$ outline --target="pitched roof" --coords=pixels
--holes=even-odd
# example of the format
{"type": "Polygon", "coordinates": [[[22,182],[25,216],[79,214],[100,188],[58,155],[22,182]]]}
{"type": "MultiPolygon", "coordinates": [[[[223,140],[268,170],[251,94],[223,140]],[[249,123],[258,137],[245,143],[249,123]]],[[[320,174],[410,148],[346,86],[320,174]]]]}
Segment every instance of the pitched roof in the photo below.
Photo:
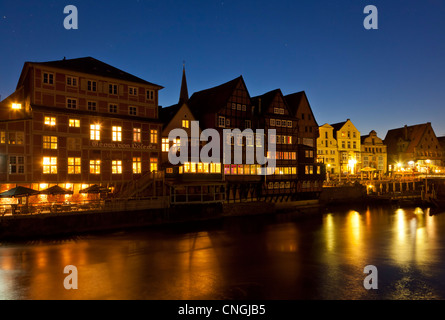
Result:
{"type": "Polygon", "coordinates": [[[152,83],[135,76],[103,62],[91,57],[82,57],[84,58],[69,59],[65,59],[53,61],[43,62],[26,62],[25,66],[28,64],[34,64],[38,65],[45,66],[78,72],[88,74],[105,77],[116,79],[158,87],[160,89],[164,87],[152,83]]]}
{"type": "Polygon", "coordinates": [[[256,96],[251,98],[252,104],[256,106],[255,111],[258,114],[259,111],[262,115],[266,113],[269,107],[272,103],[277,94],[282,96],[281,97],[283,98],[283,102],[287,105],[286,101],[284,98],[280,89],[277,89],[270,91],[262,95],[256,96]],[[261,101],[261,110],[258,109],[260,99],[261,101]]]}
{"type": "Polygon", "coordinates": [[[333,124],[329,124],[333,127],[333,135],[334,139],[337,139],[337,131],[339,131],[346,123],[349,119],[346,120],[346,121],[333,124]]]}
{"type": "Polygon", "coordinates": [[[160,107],[159,105],[159,113],[158,111],[159,116],[159,120],[163,123],[164,127],[167,125],[178,111],[182,105],[183,104],[177,104],[167,107],[160,107]]]}
{"type": "Polygon", "coordinates": [[[233,93],[240,81],[245,82],[241,76],[218,86],[197,92],[193,93],[189,100],[189,105],[191,110],[195,115],[200,116],[207,113],[215,113],[219,111],[223,107],[224,107],[230,97],[233,93]]]}
{"type": "Polygon", "coordinates": [[[284,96],[284,98],[290,110],[295,117],[297,117],[297,114],[300,108],[306,103],[312,116],[313,121],[318,125],[314,115],[305,91],[302,91],[284,96]]]}
{"type": "Polygon", "coordinates": [[[430,123],[424,123],[426,124],[421,124],[410,126],[406,126],[399,128],[388,130],[387,134],[383,142],[387,145],[388,153],[394,153],[397,149],[397,144],[400,139],[410,142],[405,152],[410,153],[414,152],[414,149],[419,143],[430,123]]]}

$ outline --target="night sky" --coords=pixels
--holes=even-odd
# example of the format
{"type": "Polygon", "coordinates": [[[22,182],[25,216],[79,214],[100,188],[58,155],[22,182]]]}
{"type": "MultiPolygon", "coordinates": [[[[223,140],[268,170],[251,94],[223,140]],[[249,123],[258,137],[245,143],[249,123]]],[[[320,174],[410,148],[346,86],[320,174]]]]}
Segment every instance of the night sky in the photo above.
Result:
{"type": "Polygon", "coordinates": [[[185,59],[189,94],[214,86],[242,75],[252,97],[280,87],[284,94],[305,90],[319,125],[344,121],[349,117],[363,135],[374,129],[383,139],[388,129],[420,123],[431,122],[438,136],[445,135],[445,0],[331,1],[304,0],[272,1],[213,0],[175,1],[170,0],[86,1],[20,1],[1,0],[0,5],[0,94],[2,100],[13,92],[25,61],[48,61],[91,56],[149,81],[165,87],[160,93],[160,105],[168,106],[178,102],[183,63],[185,59]],[[78,10],[79,21],[78,30],[67,30],[62,26],[66,16],[63,12],[65,5],[75,5],[78,10]],[[378,30],[366,30],[362,24],[366,16],[363,12],[366,5],[375,5],[378,9],[378,30]]]}

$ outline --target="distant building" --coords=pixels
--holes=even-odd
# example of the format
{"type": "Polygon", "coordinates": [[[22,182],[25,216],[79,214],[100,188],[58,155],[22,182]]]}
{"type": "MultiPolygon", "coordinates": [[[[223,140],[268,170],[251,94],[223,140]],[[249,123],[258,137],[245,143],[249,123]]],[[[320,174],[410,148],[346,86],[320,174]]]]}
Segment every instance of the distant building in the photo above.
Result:
{"type": "Polygon", "coordinates": [[[405,125],[404,127],[389,130],[383,142],[387,145],[388,155],[388,170],[392,172],[410,170],[417,172],[428,173],[432,173],[440,170],[444,153],[444,150],[435,134],[430,122],[409,126],[405,125]]]}
{"type": "Polygon", "coordinates": [[[360,133],[349,118],[344,122],[332,124],[334,137],[337,141],[338,152],[339,154],[339,158],[340,174],[355,174],[359,173],[362,165],[361,160],[361,146],[360,133]]]}
{"type": "Polygon", "coordinates": [[[361,136],[361,153],[362,167],[366,170],[371,169],[375,169],[374,173],[385,174],[387,173],[387,148],[374,130],[373,130],[367,135],[361,136]]]}
{"type": "Polygon", "coordinates": [[[326,166],[326,171],[332,174],[338,174],[340,170],[339,161],[339,157],[337,141],[334,137],[334,128],[327,123],[319,127],[319,136],[317,139],[317,154],[318,162],[322,163],[326,166]]]}
{"type": "Polygon", "coordinates": [[[15,92],[0,103],[0,178],[2,191],[17,184],[40,190],[56,184],[73,191],[76,195],[79,190],[93,184],[103,185],[118,190],[149,173],[158,170],[161,151],[160,136],[162,125],[158,119],[158,92],[162,87],[137,77],[93,58],[88,57],[76,59],[66,59],[41,63],[25,62],[15,92]]]}

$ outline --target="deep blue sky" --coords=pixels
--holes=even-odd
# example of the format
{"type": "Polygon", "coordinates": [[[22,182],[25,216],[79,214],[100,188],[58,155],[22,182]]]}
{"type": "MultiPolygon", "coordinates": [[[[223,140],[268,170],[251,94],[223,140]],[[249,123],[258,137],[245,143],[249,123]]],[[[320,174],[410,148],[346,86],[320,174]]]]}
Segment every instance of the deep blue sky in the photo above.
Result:
{"type": "Polygon", "coordinates": [[[340,122],[350,118],[363,135],[374,129],[383,139],[388,129],[430,121],[438,136],[445,135],[445,0],[351,0],[334,1],[300,0],[276,1],[211,0],[155,1],[147,0],[105,1],[44,0],[38,1],[0,0],[0,94],[3,99],[13,92],[25,61],[47,61],[91,56],[145,79],[165,87],[160,93],[160,106],[170,106],[178,101],[183,61],[185,59],[189,93],[209,88],[243,75],[251,97],[278,88],[285,94],[305,90],[319,124],[340,122]],[[371,4],[379,9],[379,30],[367,30],[363,27],[364,7],[371,4]],[[79,15],[79,30],[65,30],[63,8],[71,4],[77,6],[79,15]]]}

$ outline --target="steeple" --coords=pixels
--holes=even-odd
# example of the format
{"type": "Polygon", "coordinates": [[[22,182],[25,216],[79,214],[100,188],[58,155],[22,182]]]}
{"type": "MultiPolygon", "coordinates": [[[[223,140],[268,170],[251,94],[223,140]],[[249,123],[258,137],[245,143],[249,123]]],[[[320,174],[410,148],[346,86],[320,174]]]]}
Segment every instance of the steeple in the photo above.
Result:
{"type": "Polygon", "coordinates": [[[188,101],[189,100],[187,84],[185,70],[185,61],[183,64],[183,71],[181,87],[180,92],[179,103],[184,103],[188,101]]]}

